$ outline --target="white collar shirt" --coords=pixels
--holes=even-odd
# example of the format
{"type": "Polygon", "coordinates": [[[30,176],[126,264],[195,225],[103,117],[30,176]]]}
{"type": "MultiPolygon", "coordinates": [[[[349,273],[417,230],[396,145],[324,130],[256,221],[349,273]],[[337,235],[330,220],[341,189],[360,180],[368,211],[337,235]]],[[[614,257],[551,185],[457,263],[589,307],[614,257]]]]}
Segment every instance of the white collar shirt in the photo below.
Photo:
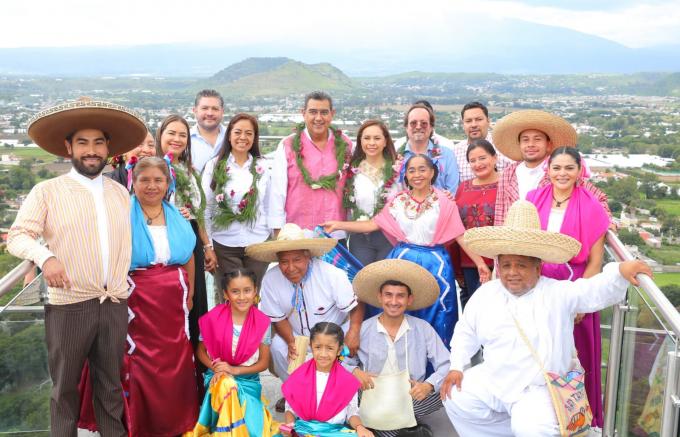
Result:
{"type": "Polygon", "coordinates": [[[332,322],[342,326],[346,329],[349,325],[349,313],[357,304],[357,299],[350,282],[345,272],[330,264],[318,259],[314,258],[310,261],[311,274],[302,282],[302,304],[300,310],[294,309],[294,285],[283,274],[278,265],[267,271],[262,280],[260,310],[270,317],[272,323],[287,319],[290,323],[295,336],[308,336],[312,327],[319,322],[332,322]]]}
{"type": "Polygon", "coordinates": [[[191,145],[191,153],[192,165],[197,172],[201,174],[206,163],[211,159],[217,156],[224,140],[226,130],[222,124],[220,124],[218,134],[215,145],[210,144],[200,133],[197,125],[190,129],[191,145]]]}
{"type": "Polygon", "coordinates": [[[72,168],[68,175],[70,177],[88,190],[92,194],[95,206],[97,219],[97,226],[101,251],[102,270],[103,274],[102,281],[103,286],[106,286],[109,272],[109,263],[110,255],[108,233],[108,220],[104,201],[103,182],[103,177],[101,173],[96,177],[92,179],[77,172],[75,168],[72,168]]]}
{"type": "MultiPolygon", "coordinates": [[[[384,336],[387,346],[387,357],[383,368],[381,374],[385,375],[394,374],[400,372],[395,347],[395,343],[406,334],[410,327],[405,316],[393,340],[384,326],[378,318],[376,325],[376,330],[384,336]]],[[[408,351],[408,345],[404,348],[408,351]]],[[[408,357],[406,357],[406,361],[408,364],[408,357]]]]}
{"type": "Polygon", "coordinates": [[[498,279],[482,285],[471,298],[455,328],[451,343],[451,369],[462,371],[468,365],[473,355],[483,346],[484,362],[478,365],[485,374],[489,391],[503,402],[515,402],[523,390],[532,385],[544,385],[541,370],[521,337],[513,320],[514,315],[543,362],[546,370],[563,374],[572,368],[575,351],[573,336],[573,321],[576,314],[596,312],[624,299],[628,283],[619,273],[617,262],[605,266],[603,272],[590,278],[573,281],[562,281],[541,277],[535,287],[523,296],[516,297],[507,291],[498,279]]]}

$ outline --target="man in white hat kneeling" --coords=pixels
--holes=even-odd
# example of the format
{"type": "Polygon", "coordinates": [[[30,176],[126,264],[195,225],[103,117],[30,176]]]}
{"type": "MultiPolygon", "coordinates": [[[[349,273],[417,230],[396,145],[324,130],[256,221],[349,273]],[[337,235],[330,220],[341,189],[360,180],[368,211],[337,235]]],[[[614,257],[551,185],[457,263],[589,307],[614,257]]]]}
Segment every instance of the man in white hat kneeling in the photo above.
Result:
{"type": "Polygon", "coordinates": [[[297,350],[295,344],[295,337],[308,337],[311,329],[317,322],[333,322],[343,327],[346,332],[345,342],[353,356],[359,346],[359,333],[364,314],[363,305],[359,305],[348,278],[344,271],[317,258],[335,247],[337,240],[329,238],[307,238],[301,228],[297,225],[289,223],[283,226],[275,240],[251,245],[246,248],[246,254],[256,260],[279,264],[267,271],[262,280],[260,309],[269,316],[273,323],[276,335],[272,338],[271,351],[275,372],[284,382],[287,378],[289,361],[304,359],[307,351],[297,350]]]}
{"type": "Polygon", "coordinates": [[[363,268],[355,277],[353,283],[355,292],[360,300],[373,306],[382,308],[383,312],[364,321],[361,328],[361,340],[358,356],[361,365],[352,371],[362,383],[363,392],[360,407],[360,413],[363,423],[372,430],[377,437],[396,437],[401,429],[415,426],[420,419],[440,409],[442,405],[438,391],[449,368],[449,352],[433,327],[424,320],[405,314],[406,310],[415,310],[428,307],[435,303],[439,295],[439,289],[436,279],[424,268],[412,262],[399,259],[390,259],[372,263],[363,268]],[[435,372],[427,376],[428,362],[435,372]]]}
{"type": "MultiPolygon", "coordinates": [[[[590,278],[569,282],[540,277],[541,261],[564,264],[580,250],[580,243],[568,236],[541,230],[537,211],[531,203],[519,200],[511,206],[504,225],[468,230],[465,235],[465,242],[471,250],[482,256],[498,258],[498,279],[483,284],[469,301],[455,329],[451,343],[451,370],[442,385],[441,394],[448,416],[460,436],[560,436],[560,426],[543,371],[564,375],[573,370],[575,347],[572,333],[575,314],[599,311],[624,299],[629,282],[637,285],[636,274],[651,274],[651,269],[640,260],[606,264],[602,272],[590,278]],[[483,346],[483,363],[465,370],[471,358],[483,346]]],[[[588,425],[587,414],[567,426],[588,425]]]]}

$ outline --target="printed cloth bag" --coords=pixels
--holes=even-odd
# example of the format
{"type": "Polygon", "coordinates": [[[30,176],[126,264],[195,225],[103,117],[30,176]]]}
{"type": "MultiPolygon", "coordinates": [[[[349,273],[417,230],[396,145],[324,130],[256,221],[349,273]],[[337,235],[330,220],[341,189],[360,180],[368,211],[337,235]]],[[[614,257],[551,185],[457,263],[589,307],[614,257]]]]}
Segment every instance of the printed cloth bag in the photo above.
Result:
{"type": "Polygon", "coordinates": [[[589,436],[590,432],[590,425],[594,416],[589,405],[584,383],[585,373],[575,355],[572,364],[572,369],[564,375],[546,371],[542,361],[538,354],[531,344],[516,318],[513,314],[513,319],[522,339],[526,344],[543,373],[558,421],[561,437],[589,436]]]}

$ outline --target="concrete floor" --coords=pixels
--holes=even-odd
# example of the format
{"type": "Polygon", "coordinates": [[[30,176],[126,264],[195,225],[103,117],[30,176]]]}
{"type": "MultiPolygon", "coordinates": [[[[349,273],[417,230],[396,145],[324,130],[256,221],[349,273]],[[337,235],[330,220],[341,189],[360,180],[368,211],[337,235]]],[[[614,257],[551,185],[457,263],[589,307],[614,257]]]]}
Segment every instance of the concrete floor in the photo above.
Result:
{"type": "MultiPolygon", "coordinates": [[[[261,373],[261,380],[265,397],[269,402],[269,407],[274,417],[278,421],[283,421],[283,414],[275,412],[274,406],[277,400],[281,398],[281,393],[280,388],[281,384],[279,380],[267,371],[261,373]]],[[[427,417],[426,423],[431,426],[433,432],[436,437],[458,437],[443,409],[442,409],[427,417]]],[[[79,430],[78,437],[94,437],[100,435],[97,433],[93,433],[83,430],[79,430]]]]}

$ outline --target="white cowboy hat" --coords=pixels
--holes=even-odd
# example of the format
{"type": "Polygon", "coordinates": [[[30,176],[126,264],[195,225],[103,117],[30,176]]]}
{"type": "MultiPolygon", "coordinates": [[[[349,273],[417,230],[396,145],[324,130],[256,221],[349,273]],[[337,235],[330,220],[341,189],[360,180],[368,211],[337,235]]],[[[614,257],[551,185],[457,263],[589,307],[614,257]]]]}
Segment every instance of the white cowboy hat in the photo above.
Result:
{"type": "Polygon", "coordinates": [[[250,245],[246,247],[246,255],[257,260],[265,262],[278,262],[277,253],[282,252],[298,250],[309,250],[312,256],[321,256],[334,248],[337,243],[337,239],[327,238],[307,238],[302,230],[297,224],[289,223],[283,226],[275,240],[250,245]]]}
{"type": "Polygon", "coordinates": [[[547,135],[555,148],[564,146],[571,147],[577,147],[578,136],[576,131],[569,122],[558,116],[544,111],[536,110],[521,110],[509,114],[498,121],[492,130],[493,143],[502,154],[516,161],[522,161],[522,155],[519,146],[519,135],[524,131],[530,129],[539,130],[547,135]]]}
{"type": "Polygon", "coordinates": [[[466,231],[464,235],[464,242],[471,251],[483,257],[493,258],[499,255],[520,255],[538,258],[549,263],[561,264],[567,262],[579,253],[582,244],[575,239],[563,234],[542,230],[537,210],[533,204],[524,200],[518,200],[510,207],[504,225],[473,228],[466,231]]]}
{"type": "Polygon", "coordinates": [[[69,156],[64,143],[68,136],[81,129],[99,129],[109,136],[108,152],[110,156],[123,154],[133,149],[142,143],[147,133],[147,128],[141,116],[134,111],[123,106],[103,101],[96,101],[85,97],[78,100],[59,105],[40,112],[30,119],[28,123],[28,135],[39,146],[52,154],[64,157],[69,156]]]}
{"type": "Polygon", "coordinates": [[[357,273],[353,281],[353,288],[359,300],[379,308],[381,307],[378,297],[381,285],[388,280],[394,280],[404,283],[410,288],[414,298],[412,304],[408,306],[406,310],[415,310],[428,307],[435,303],[439,295],[439,287],[435,278],[428,270],[413,262],[400,259],[387,259],[369,264],[357,273]]]}

